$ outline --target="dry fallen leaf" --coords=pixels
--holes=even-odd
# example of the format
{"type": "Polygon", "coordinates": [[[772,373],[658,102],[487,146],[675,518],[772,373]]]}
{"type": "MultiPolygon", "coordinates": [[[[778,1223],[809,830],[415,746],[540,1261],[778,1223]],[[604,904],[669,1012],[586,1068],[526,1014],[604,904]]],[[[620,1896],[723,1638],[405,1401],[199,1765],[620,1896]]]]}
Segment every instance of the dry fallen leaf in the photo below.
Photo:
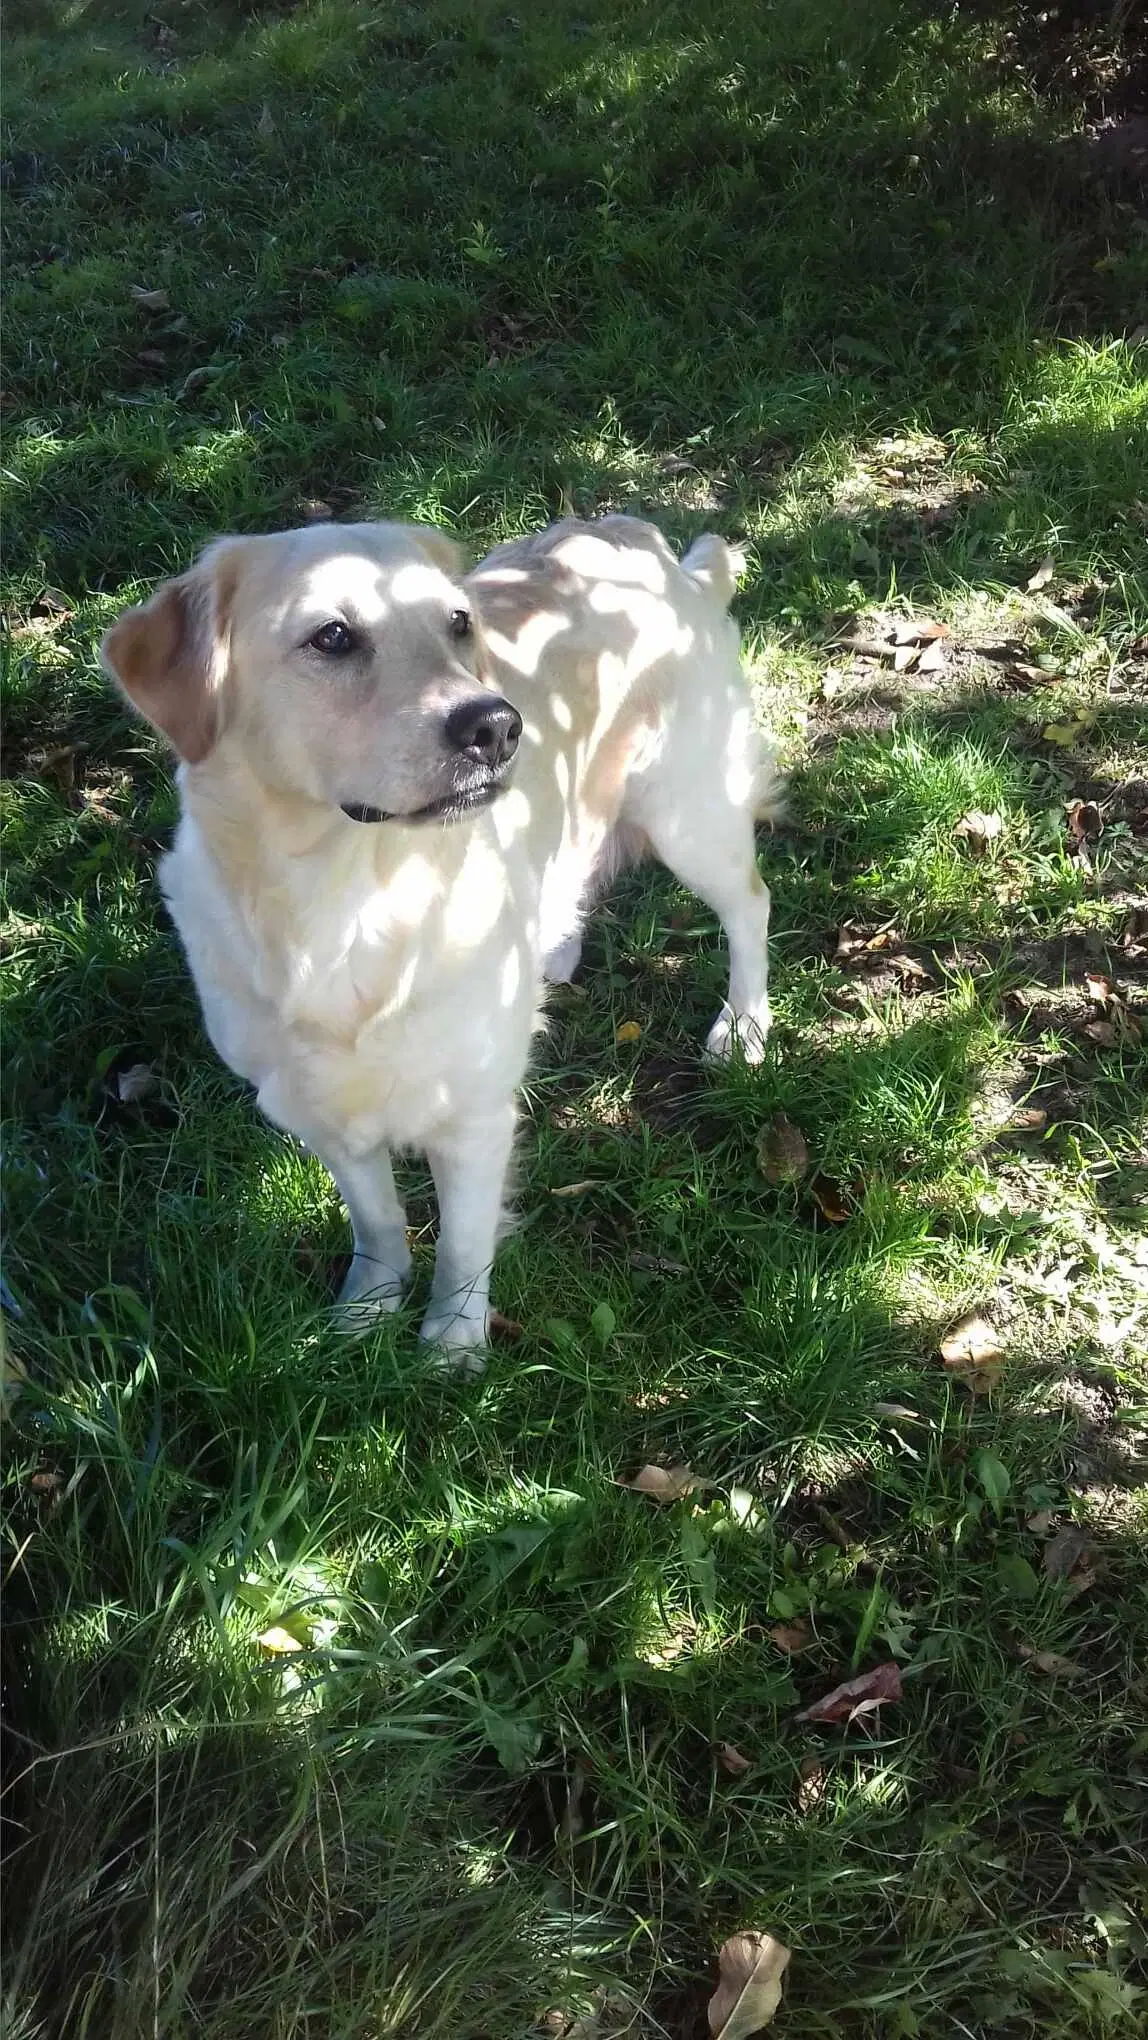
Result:
{"type": "Polygon", "coordinates": [[[1053,1512],[1047,1508],[1036,1512],[1026,1519],[1026,1528],[1034,1534],[1044,1537],[1048,1535],[1053,1521],[1053,1512]]]}
{"type": "Polygon", "coordinates": [[[825,1795],[827,1781],[820,1761],[814,1757],[807,1757],[802,1761],[796,1795],[797,1810],[806,1814],[820,1803],[825,1795]]]}
{"type": "Polygon", "coordinates": [[[918,667],[918,672],[937,672],[945,669],[947,662],[947,652],[943,640],[938,636],[926,646],[921,655],[918,667]]]}
{"type": "Polygon", "coordinates": [[[1118,1032],[1116,1027],[1111,1021],[1096,1020],[1085,1024],[1083,1031],[1095,1044],[1104,1047],[1114,1047],[1118,1040],[1118,1032]]]}
{"type": "Polygon", "coordinates": [[[1009,1123],[1009,1130],[1016,1132],[1031,1132],[1042,1131],[1048,1124],[1048,1112],[1042,1108],[1030,1106],[1022,1106],[1014,1112],[1009,1123]]]}
{"type": "Polygon", "coordinates": [[[824,1174],[820,1173],[812,1179],[809,1186],[810,1194],[822,1215],[830,1224],[842,1224],[847,1223],[852,1214],[841,1186],[824,1174]]]}
{"type": "Polygon", "coordinates": [[[1063,683],[1064,676],[1051,671],[1022,659],[1010,659],[1007,665],[1006,676],[1015,686],[1025,689],[1032,687],[1043,687],[1063,683]]]}
{"type": "Polygon", "coordinates": [[[782,1997],[781,1981],[792,1951],[766,1932],[751,1930],[731,1936],[721,1948],[718,1959],[719,1985],[708,2006],[707,2014],[712,2040],[746,2040],[771,2022],[782,1997]]]}
{"type": "Polygon", "coordinates": [[[899,952],[889,955],[889,967],[905,982],[919,984],[923,986],[934,982],[930,972],[921,963],[906,952],[899,952]]]}
{"type": "Polygon", "coordinates": [[[995,1329],[983,1315],[977,1312],[970,1312],[961,1317],[953,1324],[940,1342],[941,1355],[946,1364],[981,1364],[984,1360],[1000,1356],[1001,1349],[995,1329]]]}
{"type": "Polygon", "coordinates": [[[488,1315],[488,1331],[491,1338],[509,1342],[520,1340],[524,1335],[524,1327],[522,1323],[505,1316],[499,1311],[491,1310],[488,1315]]]}
{"type": "Polygon", "coordinates": [[[1026,583],[1026,591],[1035,592],[1045,587],[1053,580],[1056,570],[1056,562],[1054,556],[1048,555],[1041,563],[1026,583]]]}
{"type": "Polygon", "coordinates": [[[1070,1677],[1082,1676],[1082,1668],[1071,1660],[1055,1652],[1038,1650],[1034,1646],[1020,1643],[1017,1647],[1017,1654],[1036,1669],[1049,1675],[1060,1675],[1070,1677]]]}
{"type": "Polygon", "coordinates": [[[627,1020],[620,1024],[615,1032],[615,1042],[620,1045],[625,1045],[637,1042],[641,1037],[643,1029],[640,1023],[635,1020],[627,1020]]]}
{"type": "Polygon", "coordinates": [[[583,1179],[571,1184],[552,1187],[550,1192],[551,1196],[562,1198],[580,1196],[597,1189],[600,1185],[598,1179],[583,1179]]]}
{"type": "Polygon", "coordinates": [[[132,285],[130,289],[130,296],[141,309],[151,313],[161,313],[170,309],[170,298],[167,291],[132,285]]]}
{"type": "Polygon", "coordinates": [[[731,1776],[741,1776],[752,1767],[752,1760],[744,1755],[735,1745],[725,1742],[716,1747],[716,1760],[721,1769],[731,1776]]]}
{"type": "Polygon", "coordinates": [[[168,364],[166,355],[160,349],[142,349],[137,353],[136,358],[140,365],[162,371],[166,369],[168,364]]]}
{"type": "Polygon", "coordinates": [[[136,1063],[119,1074],[116,1081],[117,1096],[121,1103],[133,1103],[142,1100],[156,1088],[158,1083],[153,1067],[146,1063],[136,1063]]]}
{"type": "Polygon", "coordinates": [[[837,963],[848,963],[860,956],[888,949],[897,945],[901,939],[892,922],[874,931],[852,921],[846,921],[840,926],[833,960],[837,963]]]}
{"type": "Polygon", "coordinates": [[[631,1252],[628,1258],[629,1266],[637,1272],[647,1272],[668,1275],[683,1275],[689,1272],[686,1264],[666,1256],[636,1250],[631,1252]]]}
{"type": "Polygon", "coordinates": [[[647,1463],[630,1481],[622,1481],[617,1484],[648,1496],[653,1499],[666,1502],[677,1501],[692,1492],[702,1484],[687,1464],[678,1464],[668,1469],[647,1463]]]}
{"type": "Polygon", "coordinates": [[[799,1180],[807,1171],[809,1164],[808,1145],[800,1129],[784,1114],[778,1113],[759,1130],[756,1145],[758,1162],[766,1181],[772,1184],[799,1180]]]}
{"type": "Polygon", "coordinates": [[[790,1655],[799,1654],[807,1648],[812,1640],[812,1634],[809,1624],[802,1620],[789,1623],[780,1623],[773,1626],[767,1631],[770,1640],[778,1648],[790,1655]]]}
{"type": "Polygon", "coordinates": [[[1087,801],[1076,798],[1068,805],[1066,816],[1068,828],[1076,842],[1094,840],[1100,836],[1103,825],[1099,807],[1095,801],[1087,801]]]}
{"type": "Polygon", "coordinates": [[[1084,983],[1087,996],[1100,1005],[1105,1005],[1117,995],[1113,980],[1107,975],[1099,972],[1087,971],[1084,978],[1084,983]]]}
{"type": "Polygon", "coordinates": [[[923,617],[907,619],[897,624],[891,634],[895,645],[930,643],[949,637],[951,633],[949,626],[937,620],[923,617]]]}
{"type": "Polygon", "coordinates": [[[1000,813],[972,810],[963,815],[954,826],[953,833],[954,837],[967,843],[970,854],[983,855],[989,843],[1001,836],[1003,824],[1000,813]]]}
{"type": "Polygon", "coordinates": [[[1076,1574],[1091,1551],[1090,1541],[1086,1533],[1075,1525],[1065,1525],[1046,1544],[1042,1557],[1043,1570],[1048,1580],[1067,1581],[1076,1574]]]}
{"type": "Polygon", "coordinates": [[[902,1694],[900,1674],[896,1663],[889,1661],[840,1685],[794,1718],[799,1721],[831,1723],[851,1722],[859,1716],[874,1711],[883,1704],[900,1701],[902,1694]]]}

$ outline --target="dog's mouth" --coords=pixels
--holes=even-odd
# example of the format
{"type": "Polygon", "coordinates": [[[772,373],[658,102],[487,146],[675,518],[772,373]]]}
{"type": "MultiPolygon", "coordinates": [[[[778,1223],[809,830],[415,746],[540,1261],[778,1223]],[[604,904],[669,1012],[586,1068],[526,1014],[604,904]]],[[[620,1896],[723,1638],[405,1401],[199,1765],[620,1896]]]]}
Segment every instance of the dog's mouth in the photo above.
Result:
{"type": "Polygon", "coordinates": [[[389,821],[407,824],[444,823],[460,820],[491,805],[506,785],[505,777],[492,777],[476,785],[460,788],[413,811],[391,812],[363,803],[341,803],[342,812],[352,821],[364,824],[376,824],[389,821]]]}

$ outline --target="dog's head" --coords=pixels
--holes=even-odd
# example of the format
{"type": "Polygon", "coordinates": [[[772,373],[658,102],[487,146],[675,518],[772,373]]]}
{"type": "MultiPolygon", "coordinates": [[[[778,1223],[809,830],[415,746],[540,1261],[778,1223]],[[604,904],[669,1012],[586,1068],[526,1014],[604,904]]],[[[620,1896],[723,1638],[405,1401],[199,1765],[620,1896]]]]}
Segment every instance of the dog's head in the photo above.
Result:
{"type": "Polygon", "coordinates": [[[463,580],[462,557],[451,539],[423,527],[373,523],[346,526],[318,525],[270,536],[217,539],[189,572],[162,585],[149,601],[124,613],[102,640],[102,662],[138,711],[165,735],[187,766],[207,767],[218,751],[238,745],[247,764],[272,790],[334,806],[358,821],[452,819],[490,802],[505,782],[523,725],[517,711],[486,680],[482,634],[463,580]]]}

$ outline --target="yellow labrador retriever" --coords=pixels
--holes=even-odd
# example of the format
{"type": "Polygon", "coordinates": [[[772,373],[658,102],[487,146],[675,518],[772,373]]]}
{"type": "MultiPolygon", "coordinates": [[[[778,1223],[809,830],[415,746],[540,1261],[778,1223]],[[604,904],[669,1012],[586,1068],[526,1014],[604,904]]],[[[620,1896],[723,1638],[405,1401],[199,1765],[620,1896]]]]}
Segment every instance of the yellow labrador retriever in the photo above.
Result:
{"type": "Polygon", "coordinates": [[[680,562],[653,527],[621,516],[567,524],[499,548],[468,575],[453,542],[431,529],[373,522],[216,540],[192,569],[122,616],[103,639],[102,659],[129,699],[178,752],[182,817],[160,881],[191,965],[210,1038],[223,1060],[255,1087],[264,1114],[302,1139],[328,1167],[351,1213],[355,1255],[340,1298],[342,1324],[356,1330],[398,1305],[411,1263],[389,1155],[406,1147],[426,1151],[436,1186],[441,1230],[423,1336],[474,1368],[487,1335],[491,1267],[521,1082],[546,980],[568,980],[578,961],[581,922],[597,890],[623,860],[649,847],[719,915],[730,950],[729,995],[707,1038],[710,1056],[761,1059],[767,1027],[768,892],[757,870],[753,825],[777,793],[771,760],[758,739],[729,606],[739,562],[716,535],[702,536],[680,562]]]}

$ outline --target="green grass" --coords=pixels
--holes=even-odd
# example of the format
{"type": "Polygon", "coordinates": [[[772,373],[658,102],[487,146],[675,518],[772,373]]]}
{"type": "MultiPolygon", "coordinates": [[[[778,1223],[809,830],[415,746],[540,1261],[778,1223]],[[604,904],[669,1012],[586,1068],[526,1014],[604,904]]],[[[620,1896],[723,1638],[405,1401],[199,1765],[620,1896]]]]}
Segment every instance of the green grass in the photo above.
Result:
{"type": "MultiPolygon", "coordinates": [[[[1143,221],[1074,167],[1071,110],[1038,103],[1006,58],[998,19],[898,0],[734,0],[717,14],[649,0],[583,0],[511,13],[487,0],[255,7],[11,2],[7,75],[6,762],[7,1336],[17,1378],[5,1422],[6,2032],[212,2040],[514,2040],[544,2029],[698,2040],[724,1935],[764,1926],[795,1948],[777,2030],[803,2036],[1104,2040],[1145,2013],[1146,1595],[1144,956],[1131,916],[1148,888],[1143,753],[1148,355],[1136,340],[1148,271],[1143,221]],[[477,1384],[443,1384],[417,1350],[414,1309],[355,1349],[323,1319],[346,1225],[324,1172],[267,1126],[209,1053],[152,874],[174,807],[163,759],[101,683],[94,646],[114,611],[216,532],[295,522],[310,501],[443,521],[475,550],[568,509],[639,508],[680,542],[708,524],[748,542],[752,569],[738,606],[763,708],[794,765],[793,826],[761,847],[776,906],[776,1043],[762,1072],[703,1073],[695,1046],[721,995],[717,929],[663,874],[635,874],[595,917],[578,987],[557,994],[524,1101],[518,1228],[499,1256],[498,1303],[525,1328],[477,1384]],[[960,649],[936,685],[832,648],[916,609],[948,620],[958,646],[1018,636],[1036,683],[960,649]],[[847,1730],[797,1724],[811,1699],[892,1654],[905,1698],[847,1730]],[[1008,1358],[991,1396],[946,1377],[937,1341],[970,1305],[992,1316],[1008,1358]],[[757,1135],[784,1111],[850,1211],[828,1224],[805,1183],[766,1182],[757,1135]],[[664,1508],[618,1484],[646,1461],[687,1462],[706,1486],[664,1508]],[[1097,1041],[1085,971],[1110,971],[1133,1019],[1097,1041]],[[1071,1523],[1088,1534],[1084,1574],[1047,1579],[1044,1538],[1071,1523]],[[1082,860],[1064,825],[1074,795],[1101,803],[1105,831],[1082,860]],[[1000,814],[1003,833],[978,860],[952,834],[971,808],[1000,814]],[[897,933],[861,965],[835,959],[843,922],[897,933]],[[156,1087],[124,1105],[116,1077],[142,1061],[156,1087]],[[810,1647],[790,1658],[768,1631],[804,1618],[810,1647]],[[734,1777],[714,1757],[728,1741],[751,1761],[734,1777]]],[[[434,1211],[419,1162],[403,1170],[424,1289],[434,1211]]]]}

